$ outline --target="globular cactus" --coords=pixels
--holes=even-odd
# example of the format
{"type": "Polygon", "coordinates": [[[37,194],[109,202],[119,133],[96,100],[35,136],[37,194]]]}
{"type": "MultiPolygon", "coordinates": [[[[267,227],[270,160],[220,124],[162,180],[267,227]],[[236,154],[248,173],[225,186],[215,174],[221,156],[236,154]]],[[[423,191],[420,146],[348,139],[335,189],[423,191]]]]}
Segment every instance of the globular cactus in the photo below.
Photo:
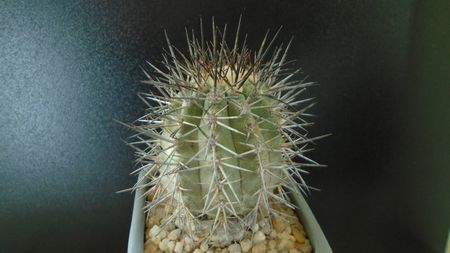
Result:
{"type": "Polygon", "coordinates": [[[215,26],[213,21],[212,41],[204,41],[202,28],[200,40],[187,32],[188,53],[184,54],[172,46],[167,36],[168,50],[163,60],[164,70],[149,63],[155,74],[146,74],[149,79],[144,82],[152,85],[158,92],[142,93],[142,97],[149,107],[149,111],[133,127],[137,132],[135,141],[131,143],[137,150],[138,160],[150,183],[139,181],[134,188],[150,187],[146,194],[152,199],[146,207],[150,209],[170,199],[175,205],[175,209],[166,220],[166,224],[173,223],[194,238],[207,240],[214,245],[223,245],[240,239],[245,229],[253,227],[262,217],[269,219],[280,214],[272,207],[273,202],[295,208],[288,198],[287,192],[298,194],[308,189],[300,174],[304,167],[318,164],[304,156],[306,145],[316,138],[308,138],[304,127],[311,124],[301,118],[308,115],[305,111],[311,106],[310,99],[297,100],[298,95],[312,84],[292,79],[299,70],[293,71],[287,68],[286,56],[290,43],[284,48],[280,46],[272,50],[272,45],[278,32],[270,39],[266,35],[259,50],[253,54],[246,46],[245,39],[243,43],[239,42],[239,25],[231,48],[225,40],[226,25],[222,31],[215,26]],[[302,104],[309,104],[301,109],[296,108],[302,104]]]}

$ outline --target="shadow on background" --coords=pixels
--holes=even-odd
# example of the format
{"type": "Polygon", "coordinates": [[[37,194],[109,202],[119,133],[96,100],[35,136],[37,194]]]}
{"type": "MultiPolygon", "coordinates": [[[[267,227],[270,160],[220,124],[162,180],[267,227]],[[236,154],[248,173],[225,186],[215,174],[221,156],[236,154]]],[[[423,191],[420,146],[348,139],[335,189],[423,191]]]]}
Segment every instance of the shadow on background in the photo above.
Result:
{"type": "Polygon", "coordinates": [[[442,252],[449,225],[449,156],[450,138],[449,83],[450,51],[448,5],[445,1],[290,1],[286,0],[240,1],[148,1],[49,1],[39,2],[5,1],[0,4],[0,74],[2,79],[0,97],[0,131],[2,143],[0,147],[0,252],[125,252],[133,198],[128,194],[114,194],[118,190],[132,186],[135,178],[128,175],[133,169],[133,151],[122,142],[130,133],[112,120],[131,122],[143,113],[144,107],[135,94],[148,88],[137,83],[144,78],[138,67],[146,60],[159,60],[164,40],[162,27],[166,29],[175,45],[184,49],[184,26],[197,29],[200,15],[207,21],[214,15],[218,24],[228,23],[230,29],[235,27],[239,16],[243,12],[243,31],[248,32],[250,49],[258,46],[267,28],[284,27],[278,42],[286,42],[293,34],[294,44],[290,55],[303,70],[302,76],[322,84],[308,92],[320,102],[314,109],[316,126],[310,130],[313,136],[330,132],[334,135],[322,141],[310,157],[330,167],[314,170],[306,177],[311,185],[323,189],[313,193],[308,199],[335,252],[442,252]]]}

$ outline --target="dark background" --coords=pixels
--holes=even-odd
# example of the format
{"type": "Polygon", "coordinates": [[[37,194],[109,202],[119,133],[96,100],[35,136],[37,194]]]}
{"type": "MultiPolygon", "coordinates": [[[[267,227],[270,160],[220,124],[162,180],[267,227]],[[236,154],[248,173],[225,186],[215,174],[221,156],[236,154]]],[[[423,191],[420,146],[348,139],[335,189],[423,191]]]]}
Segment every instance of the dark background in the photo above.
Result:
{"type": "Polygon", "coordinates": [[[114,193],[132,185],[136,178],[128,175],[133,169],[133,152],[121,141],[131,134],[112,119],[130,122],[143,113],[144,105],[137,99],[136,92],[148,88],[138,83],[145,78],[139,68],[146,60],[158,60],[164,43],[163,27],[176,45],[184,49],[184,26],[197,29],[200,15],[208,23],[214,15],[218,25],[227,23],[233,31],[241,12],[243,16],[243,31],[249,33],[249,46],[254,49],[259,44],[266,29],[284,27],[277,43],[287,41],[293,34],[294,42],[290,55],[304,71],[299,77],[321,83],[309,91],[320,102],[314,109],[316,126],[311,131],[313,135],[333,133],[331,137],[319,142],[311,157],[330,166],[312,170],[307,182],[323,191],[313,193],[308,199],[331,245],[335,252],[443,252],[450,222],[449,184],[450,108],[450,35],[449,1],[324,1],[264,0],[254,1],[173,1],[169,0],[125,1],[27,1],[3,0],[0,6],[0,252],[125,252],[132,206],[132,195],[114,193]]]}

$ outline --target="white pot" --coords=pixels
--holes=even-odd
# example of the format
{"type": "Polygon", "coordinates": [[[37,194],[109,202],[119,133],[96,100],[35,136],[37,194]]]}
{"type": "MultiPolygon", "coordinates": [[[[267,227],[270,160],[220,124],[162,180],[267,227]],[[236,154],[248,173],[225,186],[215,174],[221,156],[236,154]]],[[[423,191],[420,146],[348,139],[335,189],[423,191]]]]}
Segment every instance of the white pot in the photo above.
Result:
{"type": "MultiPolygon", "coordinates": [[[[291,198],[294,204],[296,204],[299,208],[297,213],[306,231],[306,233],[312,245],[314,253],[332,253],[330,246],[324,234],[307,203],[302,195],[292,195],[291,198]]],[[[138,189],[135,193],[131,225],[130,230],[128,244],[128,253],[144,253],[144,242],[145,220],[144,208],[145,202],[145,189],[138,189]]],[[[141,172],[140,177],[144,174],[141,172]]]]}

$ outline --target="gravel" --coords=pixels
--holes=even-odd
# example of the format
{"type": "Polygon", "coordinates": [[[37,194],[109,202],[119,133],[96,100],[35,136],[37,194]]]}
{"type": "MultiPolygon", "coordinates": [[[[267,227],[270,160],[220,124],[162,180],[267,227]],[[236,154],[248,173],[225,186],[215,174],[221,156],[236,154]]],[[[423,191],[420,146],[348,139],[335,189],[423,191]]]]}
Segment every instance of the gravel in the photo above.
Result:
{"type": "Polygon", "coordinates": [[[296,253],[312,253],[312,248],[302,225],[292,209],[274,203],[273,208],[288,215],[294,216],[294,218],[272,218],[272,228],[268,219],[261,219],[258,223],[253,226],[251,231],[245,231],[243,239],[226,247],[220,248],[212,247],[204,241],[197,241],[187,235],[173,224],[162,229],[161,225],[167,212],[173,210],[162,203],[150,211],[147,216],[145,239],[145,253],[166,253],[170,252],[183,253],[239,253],[243,252],[260,253],[273,253],[277,252],[296,253]]]}

